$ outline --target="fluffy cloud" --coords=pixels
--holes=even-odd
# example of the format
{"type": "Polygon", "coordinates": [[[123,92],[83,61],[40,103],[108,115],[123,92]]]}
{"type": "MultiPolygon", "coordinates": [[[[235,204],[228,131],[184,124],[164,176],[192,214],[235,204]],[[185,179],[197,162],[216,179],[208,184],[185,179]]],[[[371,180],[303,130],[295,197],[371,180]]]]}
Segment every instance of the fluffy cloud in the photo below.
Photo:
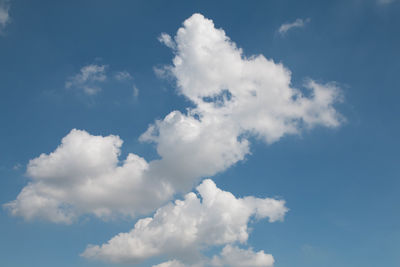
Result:
{"type": "Polygon", "coordinates": [[[289,30],[296,28],[301,28],[305,26],[309,21],[310,23],[310,19],[309,18],[305,20],[301,19],[297,19],[292,23],[288,23],[282,24],[278,30],[278,32],[282,35],[286,34],[289,30]]]}
{"type": "Polygon", "coordinates": [[[211,262],[211,266],[218,266],[241,267],[269,267],[274,265],[274,259],[272,255],[264,253],[264,251],[255,252],[251,249],[244,250],[239,248],[235,246],[227,245],[222,251],[220,256],[214,256],[211,262]]]}
{"type": "Polygon", "coordinates": [[[303,128],[311,128],[317,125],[336,127],[340,124],[341,118],[332,105],[340,99],[339,89],[333,84],[320,84],[310,79],[305,86],[305,93],[298,89],[291,87],[291,72],[281,64],[277,64],[261,55],[245,58],[241,50],[227,37],[222,29],[216,29],[211,21],[199,14],[195,14],[184,22],[183,27],[179,29],[174,39],[163,34],[160,39],[170,47],[174,47],[175,56],[172,66],[167,66],[163,69],[176,79],[179,93],[191,100],[196,105],[185,114],[174,110],[162,120],[157,121],[142,135],[141,140],[156,143],[158,152],[162,160],[151,163],[151,169],[158,175],[169,176],[175,187],[188,188],[197,177],[213,175],[244,159],[250,150],[248,136],[252,135],[268,143],[277,142],[283,135],[300,133],[303,128]],[[177,168],[173,162],[185,162],[177,168]]]}
{"type": "MultiPolygon", "coordinates": [[[[153,211],[172,197],[175,193],[188,192],[201,178],[213,176],[245,158],[250,152],[249,136],[253,136],[270,144],[289,134],[299,134],[304,128],[309,129],[317,125],[335,127],[340,126],[341,118],[333,106],[340,96],[338,88],[333,84],[320,84],[310,79],[303,90],[291,87],[291,72],[282,65],[259,55],[246,58],[240,49],[228,38],[223,30],[215,28],[213,22],[199,14],[195,14],[186,20],[174,38],[164,33],[159,39],[172,49],[175,55],[172,66],[163,67],[176,81],[178,92],[193,102],[194,106],[185,112],[173,111],[164,118],[151,125],[140,138],[143,142],[154,142],[160,159],[149,162],[132,153],[122,163],[118,159],[122,142],[117,136],[94,136],[82,131],[74,130],[64,138],[61,145],[52,153],[31,160],[26,171],[32,181],[21,191],[16,200],[6,204],[13,214],[30,219],[38,217],[56,222],[71,222],[81,214],[91,214],[103,218],[113,217],[118,215],[133,216],[153,211]]],[[[71,86],[84,86],[88,82],[101,82],[107,79],[106,65],[90,65],[81,69],[80,73],[69,80],[71,86]]]]}
{"type": "MultiPolygon", "coordinates": [[[[198,252],[207,247],[234,243],[236,242],[243,243],[247,241],[249,233],[248,224],[252,217],[259,219],[268,218],[271,223],[282,219],[287,211],[284,201],[267,198],[263,199],[251,197],[237,198],[230,193],[217,188],[213,181],[206,179],[197,187],[200,197],[193,193],[188,193],[183,200],[176,200],[174,204],[170,204],[158,209],[153,217],[139,220],[130,232],[119,234],[101,246],[89,246],[82,255],[88,258],[99,259],[120,263],[136,263],[155,256],[168,256],[185,261],[201,258],[198,252]]],[[[220,257],[215,257],[212,261],[214,266],[221,266],[230,265],[233,260],[237,263],[231,266],[270,266],[273,262],[272,256],[259,252],[246,251],[235,247],[228,246],[223,249],[220,257]]],[[[179,263],[163,263],[167,266],[179,266],[179,263]]]]}
{"type": "Polygon", "coordinates": [[[15,200],[5,205],[15,215],[22,216],[27,220],[38,218],[54,222],[69,223],[73,222],[79,215],[87,213],[106,219],[116,215],[135,216],[137,212],[143,213],[148,212],[167,200],[171,195],[171,189],[160,182],[149,179],[144,179],[144,173],[148,168],[148,164],[143,158],[130,153],[123,162],[119,162],[120,148],[123,141],[117,136],[112,135],[105,137],[91,135],[84,131],[74,129],[67,136],[63,138],[60,146],[53,152],[49,154],[43,154],[29,162],[27,169],[27,175],[33,179],[21,192],[15,200]]]}
{"type": "Polygon", "coordinates": [[[216,255],[211,259],[203,259],[196,263],[192,264],[184,264],[176,259],[161,263],[152,267],[205,267],[203,266],[218,267],[224,266],[231,267],[271,267],[274,263],[274,259],[272,255],[264,253],[264,251],[254,252],[251,248],[247,249],[242,249],[236,246],[226,245],[221,251],[220,255],[216,255]]]}
{"type": "Polygon", "coordinates": [[[6,26],[9,22],[10,20],[9,11],[10,5],[10,1],[8,0],[0,0],[0,34],[2,31],[6,26]]]}

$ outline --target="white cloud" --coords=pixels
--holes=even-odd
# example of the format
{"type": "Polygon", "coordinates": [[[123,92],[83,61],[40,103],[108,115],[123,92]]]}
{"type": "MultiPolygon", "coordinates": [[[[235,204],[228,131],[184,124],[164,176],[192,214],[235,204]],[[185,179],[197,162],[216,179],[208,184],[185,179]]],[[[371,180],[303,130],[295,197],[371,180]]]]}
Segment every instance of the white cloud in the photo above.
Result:
{"type": "Polygon", "coordinates": [[[133,89],[133,96],[136,100],[138,98],[139,94],[139,90],[134,84],[133,89]]]}
{"type": "Polygon", "coordinates": [[[84,93],[88,95],[94,95],[101,91],[101,87],[99,85],[107,79],[106,71],[107,65],[101,65],[91,64],[81,68],[80,73],[77,74],[69,78],[65,84],[65,88],[77,88],[83,90],[84,93]]]}
{"type": "Polygon", "coordinates": [[[278,32],[282,35],[286,34],[289,30],[296,28],[303,28],[309,21],[310,23],[310,19],[308,18],[304,20],[299,18],[300,19],[296,19],[293,23],[288,23],[282,24],[278,30],[278,32]]]}
{"type": "MultiPolygon", "coordinates": [[[[185,265],[180,262],[176,260],[173,260],[165,262],[155,265],[151,266],[153,267],[187,267],[187,265],[185,265]]],[[[200,264],[199,266],[201,266],[200,264]]]]}
{"type": "Polygon", "coordinates": [[[210,176],[222,171],[243,159],[250,152],[249,143],[246,137],[251,134],[271,144],[287,134],[299,134],[303,128],[311,128],[316,125],[335,127],[339,125],[341,117],[332,106],[339,98],[339,90],[332,84],[319,84],[311,80],[305,85],[311,97],[306,97],[300,90],[291,87],[291,73],[281,64],[277,64],[261,55],[245,58],[241,51],[225,34],[223,30],[215,28],[212,21],[199,14],[195,14],[184,22],[184,26],[179,29],[174,41],[176,48],[172,66],[168,66],[163,70],[175,77],[178,87],[178,92],[192,101],[196,107],[188,110],[187,115],[175,110],[166,116],[164,120],[157,121],[142,135],[141,140],[157,143],[157,150],[162,160],[151,163],[151,169],[166,176],[170,176],[174,184],[186,189],[198,177],[210,176]],[[176,169],[174,162],[185,162],[176,169]]]}
{"type": "Polygon", "coordinates": [[[99,93],[107,80],[110,80],[109,77],[112,77],[115,81],[120,82],[124,82],[131,81],[133,78],[128,71],[116,71],[113,75],[109,75],[108,72],[109,66],[107,65],[90,64],[81,68],[79,73],[75,75],[68,78],[65,84],[65,88],[73,88],[77,89],[81,91],[87,95],[95,95],[99,93]]]}
{"type": "Polygon", "coordinates": [[[269,267],[274,265],[274,259],[272,255],[264,253],[264,251],[255,252],[251,249],[244,250],[239,248],[235,246],[228,245],[223,248],[220,256],[214,256],[211,262],[211,266],[218,266],[241,267],[269,267]]]}
{"type": "MultiPolygon", "coordinates": [[[[268,218],[271,223],[282,219],[287,211],[284,201],[267,198],[263,199],[251,197],[237,198],[230,193],[217,188],[213,181],[206,179],[197,187],[200,197],[193,193],[188,193],[183,200],[176,200],[174,204],[170,204],[158,209],[153,217],[139,220],[130,232],[119,234],[101,246],[89,246],[82,255],[88,258],[97,259],[120,263],[136,263],[155,256],[170,256],[181,261],[189,261],[201,258],[200,251],[206,247],[237,243],[246,243],[249,234],[248,223],[252,217],[259,219],[268,218]]],[[[255,253],[228,246],[224,248],[220,257],[215,257],[212,262],[216,266],[224,266],[232,261],[228,258],[236,259],[238,266],[269,266],[271,265],[260,265],[260,263],[273,262],[272,257],[261,252],[255,253]]],[[[175,266],[179,263],[165,263],[166,266],[175,266]]]]}
{"type": "Polygon", "coordinates": [[[176,44],[175,43],[171,37],[171,36],[165,33],[163,33],[159,36],[158,40],[162,43],[164,44],[168,47],[172,49],[175,49],[176,48],[176,44]]]}
{"type": "Polygon", "coordinates": [[[59,223],[72,223],[80,214],[91,214],[104,219],[115,217],[116,215],[135,216],[137,212],[142,213],[148,212],[167,200],[171,195],[171,190],[161,182],[144,178],[144,172],[149,168],[147,163],[143,158],[130,153],[123,162],[119,162],[120,148],[123,141],[117,136],[110,135],[106,137],[89,135],[86,131],[72,130],[62,141],[61,145],[53,152],[49,154],[43,154],[29,162],[27,169],[27,175],[33,180],[21,191],[16,200],[4,205],[15,215],[21,216],[28,220],[37,218],[59,223]]]}
{"type": "Polygon", "coordinates": [[[203,267],[207,266],[212,267],[220,267],[224,266],[229,267],[272,267],[274,263],[274,259],[272,255],[266,254],[263,250],[255,252],[250,248],[246,249],[242,249],[237,246],[228,244],[222,250],[219,255],[214,255],[211,259],[203,258],[197,262],[189,264],[185,264],[180,261],[175,259],[152,266],[155,267],[203,267]]]}
{"type": "Polygon", "coordinates": [[[10,20],[9,12],[10,6],[10,1],[8,0],[0,0],[0,33],[1,33],[9,22],[10,20]]]}
{"type": "MultiPolygon", "coordinates": [[[[315,126],[338,127],[342,119],[333,106],[339,99],[339,91],[334,84],[320,84],[311,80],[306,84],[307,96],[300,90],[291,86],[291,72],[282,65],[259,55],[248,58],[244,57],[241,50],[227,37],[222,29],[216,29],[212,21],[199,14],[195,14],[184,22],[173,41],[175,45],[173,65],[163,68],[176,79],[178,92],[193,102],[195,107],[188,109],[186,113],[174,110],[162,120],[157,121],[141,136],[140,140],[155,143],[160,159],[148,162],[135,154],[130,154],[124,162],[119,162],[118,156],[122,142],[117,136],[94,136],[82,131],[74,130],[64,138],[61,145],[52,153],[33,159],[28,165],[27,174],[32,180],[21,192],[16,200],[6,205],[14,215],[22,216],[27,219],[40,218],[56,222],[71,222],[82,214],[93,214],[102,218],[114,217],[119,214],[133,216],[153,211],[176,193],[189,191],[201,178],[213,176],[245,158],[250,152],[249,136],[254,136],[269,144],[277,141],[285,135],[301,133],[304,128],[310,129],[315,126]]],[[[80,73],[70,79],[71,85],[83,86],[88,80],[100,82],[106,80],[105,65],[90,65],[81,69],[80,73]]],[[[163,39],[170,40],[164,33],[163,39]]]]}

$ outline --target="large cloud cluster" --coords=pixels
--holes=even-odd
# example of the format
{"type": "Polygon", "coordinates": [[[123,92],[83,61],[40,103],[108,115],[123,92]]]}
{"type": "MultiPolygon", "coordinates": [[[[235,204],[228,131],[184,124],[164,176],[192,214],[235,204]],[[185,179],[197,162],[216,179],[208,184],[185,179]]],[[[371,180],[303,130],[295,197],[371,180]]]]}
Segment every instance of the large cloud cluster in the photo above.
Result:
{"type": "MultiPolygon", "coordinates": [[[[277,64],[261,55],[248,58],[243,57],[241,50],[226,36],[223,30],[215,28],[212,22],[199,14],[195,14],[184,22],[174,39],[165,34],[159,39],[174,49],[175,56],[172,66],[165,67],[176,79],[179,91],[196,105],[185,114],[174,110],[162,120],[156,121],[141,137],[141,141],[155,142],[161,159],[148,162],[133,153],[121,164],[118,159],[121,140],[115,136],[93,136],[83,131],[74,130],[64,138],[59,148],[48,155],[42,155],[29,163],[27,173],[32,179],[14,202],[8,204],[14,214],[28,218],[40,217],[57,222],[70,222],[79,214],[92,213],[100,217],[113,216],[118,213],[132,215],[152,211],[167,200],[175,193],[189,190],[200,178],[215,175],[243,159],[250,152],[248,136],[253,135],[269,143],[277,141],[285,134],[298,134],[302,128],[317,125],[332,127],[339,126],[340,117],[332,105],[338,98],[338,89],[331,85],[322,85],[312,81],[307,84],[311,96],[307,97],[290,85],[290,72],[281,64],[277,64]]],[[[84,68],[75,82],[89,79],[104,80],[104,66],[84,68]]]]}
{"type": "MultiPolygon", "coordinates": [[[[304,92],[291,86],[291,72],[282,65],[274,62],[261,55],[245,57],[240,49],[226,35],[222,29],[216,29],[212,21],[199,14],[195,14],[185,21],[174,38],[164,33],[158,39],[171,48],[175,56],[172,65],[164,67],[163,71],[175,79],[178,91],[194,104],[187,112],[173,111],[162,120],[155,121],[140,137],[141,141],[155,143],[160,158],[149,162],[131,152],[123,162],[119,159],[122,140],[117,136],[96,136],[80,130],[73,130],[63,138],[61,144],[54,152],[42,155],[30,161],[27,167],[27,174],[31,179],[15,200],[5,205],[13,214],[29,219],[39,218],[60,223],[72,223],[81,215],[90,214],[104,219],[150,213],[159,208],[153,218],[140,219],[131,232],[118,235],[105,244],[88,248],[84,253],[86,257],[105,259],[117,262],[136,262],[153,256],[168,255],[175,257],[159,266],[178,266],[191,263],[184,256],[195,257],[206,246],[225,245],[220,255],[208,260],[207,264],[215,266],[270,266],[274,262],[271,255],[237,247],[235,243],[246,242],[248,234],[247,225],[251,217],[261,218],[268,217],[270,221],[281,219],[286,211],[282,201],[249,197],[238,200],[232,195],[217,188],[212,181],[206,180],[198,188],[201,199],[193,193],[187,194],[184,200],[160,208],[177,193],[187,192],[201,179],[223,171],[246,157],[250,152],[250,135],[269,144],[275,142],[285,135],[299,133],[305,128],[309,129],[315,126],[337,127],[342,119],[333,106],[339,98],[339,90],[332,84],[320,84],[312,80],[307,81],[304,92]]],[[[105,80],[104,66],[92,66],[81,70],[80,74],[70,79],[67,85],[84,87],[87,81],[100,82],[105,80]]]]}

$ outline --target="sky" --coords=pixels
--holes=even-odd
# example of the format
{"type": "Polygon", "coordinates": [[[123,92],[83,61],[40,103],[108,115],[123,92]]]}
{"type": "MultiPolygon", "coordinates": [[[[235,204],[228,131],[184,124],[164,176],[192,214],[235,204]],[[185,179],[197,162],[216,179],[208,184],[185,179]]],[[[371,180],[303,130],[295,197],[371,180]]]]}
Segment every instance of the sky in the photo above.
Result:
{"type": "Polygon", "coordinates": [[[296,1],[292,0],[220,1],[54,1],[0,0],[0,265],[12,267],[37,266],[126,266],[187,267],[241,266],[254,267],[351,267],[400,266],[400,205],[399,122],[400,0],[374,0],[296,1]]]}

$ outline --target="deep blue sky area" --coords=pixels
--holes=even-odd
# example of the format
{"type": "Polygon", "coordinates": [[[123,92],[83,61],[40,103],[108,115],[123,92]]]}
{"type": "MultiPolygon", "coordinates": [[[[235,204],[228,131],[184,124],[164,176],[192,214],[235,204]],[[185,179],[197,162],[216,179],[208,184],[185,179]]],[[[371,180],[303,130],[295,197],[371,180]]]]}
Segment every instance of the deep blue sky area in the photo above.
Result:
{"type": "MultiPolygon", "coordinates": [[[[139,142],[138,138],[154,120],[161,119],[173,110],[184,110],[192,104],[177,92],[173,81],[157,77],[153,68],[172,63],[173,53],[156,39],[163,32],[174,36],[183,21],[197,12],[213,20],[217,28],[222,28],[247,57],[260,54],[282,64],[292,72],[292,85],[299,89],[309,77],[321,83],[333,82],[342,89],[343,101],[334,106],[345,118],[345,123],[334,129],[319,127],[304,130],[300,135],[289,135],[270,145],[252,139],[251,156],[212,178],[219,187],[237,196],[276,197],[284,199],[289,210],[284,221],[271,224],[263,220],[251,224],[252,230],[248,243],[256,250],[263,250],[274,255],[276,267],[400,267],[400,141],[400,104],[400,0],[384,4],[376,0],[297,1],[293,0],[236,1],[126,1],[120,0],[46,1],[10,0],[10,20],[0,35],[0,204],[13,201],[30,179],[25,175],[27,162],[43,153],[50,153],[59,145],[62,138],[73,128],[85,130],[94,135],[119,135],[124,142],[121,159],[130,151],[150,160],[158,157],[154,145],[139,142]],[[93,63],[106,64],[109,72],[126,71],[134,78],[126,83],[107,82],[98,95],[86,95],[73,88],[66,88],[65,82],[84,66],[93,63]],[[278,32],[279,26],[299,19],[310,19],[303,27],[293,28],[283,35],[278,32]],[[132,84],[140,91],[136,98],[132,92],[132,84]]],[[[29,221],[13,216],[5,209],[0,209],[0,265],[9,267],[56,266],[115,266],[111,264],[88,260],[79,256],[88,244],[101,244],[120,232],[130,231],[136,221],[127,219],[107,221],[86,217],[71,225],[55,224],[38,220],[29,221]]],[[[136,266],[150,266],[160,261],[150,260],[136,266]]]]}

